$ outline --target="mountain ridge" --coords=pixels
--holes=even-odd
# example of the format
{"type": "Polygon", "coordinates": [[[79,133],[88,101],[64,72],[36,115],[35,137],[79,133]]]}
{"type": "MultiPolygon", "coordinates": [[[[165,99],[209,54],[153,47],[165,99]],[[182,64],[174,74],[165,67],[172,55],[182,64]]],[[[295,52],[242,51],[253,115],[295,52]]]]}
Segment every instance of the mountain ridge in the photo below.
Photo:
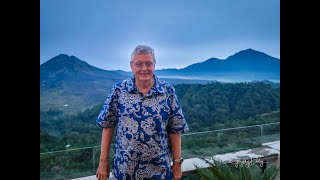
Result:
{"type": "MultiPolygon", "coordinates": [[[[60,54],[40,65],[40,110],[47,110],[56,108],[69,113],[74,113],[103,102],[107,96],[111,88],[116,82],[132,77],[132,72],[128,72],[120,70],[114,71],[106,70],[95,67],[80,59],[72,55],[60,54]]],[[[176,69],[172,68],[161,70],[155,70],[155,74],[160,78],[166,80],[172,84],[191,83],[206,83],[212,81],[222,81],[229,82],[228,78],[234,82],[249,81],[280,80],[280,59],[275,58],[261,52],[251,49],[247,49],[234,54],[223,60],[216,58],[210,58],[205,61],[193,64],[181,69],[176,69]]]]}
{"type": "Polygon", "coordinates": [[[226,58],[227,59],[210,58],[202,62],[192,64],[184,68],[178,69],[155,70],[156,74],[160,75],[160,77],[175,76],[186,77],[191,76],[204,79],[216,80],[224,81],[221,79],[226,79],[226,77],[229,77],[235,81],[242,81],[265,80],[280,81],[280,59],[270,56],[262,52],[257,51],[250,48],[234,54],[226,58]]]}

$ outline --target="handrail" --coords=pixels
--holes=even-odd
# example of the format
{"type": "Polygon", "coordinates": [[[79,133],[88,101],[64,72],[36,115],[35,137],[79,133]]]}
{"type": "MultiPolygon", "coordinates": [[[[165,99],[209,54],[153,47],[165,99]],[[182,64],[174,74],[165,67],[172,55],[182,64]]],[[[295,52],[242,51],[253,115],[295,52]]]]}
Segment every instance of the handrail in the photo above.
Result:
{"type": "Polygon", "coordinates": [[[47,154],[59,152],[70,151],[84,149],[89,149],[97,147],[100,147],[101,145],[97,146],[92,146],[80,148],[69,149],[65,150],[53,151],[41,153],[39,154],[47,154]]]}
{"type": "Polygon", "coordinates": [[[269,123],[256,125],[246,126],[231,128],[217,129],[219,130],[205,131],[201,132],[189,133],[184,134],[181,136],[186,136],[196,134],[200,134],[212,132],[226,131],[228,130],[241,129],[253,127],[260,127],[264,125],[278,124],[281,122],[277,122],[273,123],[269,123]]]}

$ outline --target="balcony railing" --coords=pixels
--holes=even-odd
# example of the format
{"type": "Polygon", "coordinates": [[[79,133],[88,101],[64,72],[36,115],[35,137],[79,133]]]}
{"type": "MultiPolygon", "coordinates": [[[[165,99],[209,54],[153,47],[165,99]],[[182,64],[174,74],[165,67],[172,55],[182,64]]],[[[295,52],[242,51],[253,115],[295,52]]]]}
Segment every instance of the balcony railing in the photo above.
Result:
{"type": "MultiPolygon", "coordinates": [[[[185,159],[197,157],[211,156],[218,154],[237,151],[252,148],[259,147],[263,143],[280,140],[280,122],[275,123],[261,124],[257,125],[238,127],[207,131],[182,134],[182,155],[185,159]]],[[[50,152],[40,153],[40,179],[46,180],[48,179],[52,180],[59,179],[69,179],[94,175],[99,162],[98,163],[100,152],[100,146],[91,146],[89,147],[76,148],[50,152]]],[[[113,143],[110,149],[110,154],[113,155],[113,143]]],[[[110,164],[113,157],[110,156],[110,164]]]]}

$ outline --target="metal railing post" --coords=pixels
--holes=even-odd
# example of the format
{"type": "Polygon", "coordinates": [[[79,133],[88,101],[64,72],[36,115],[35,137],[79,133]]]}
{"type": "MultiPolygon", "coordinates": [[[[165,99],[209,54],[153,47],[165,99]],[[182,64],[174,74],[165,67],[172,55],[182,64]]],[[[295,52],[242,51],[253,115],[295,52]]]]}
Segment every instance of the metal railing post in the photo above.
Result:
{"type": "Polygon", "coordinates": [[[92,154],[93,158],[92,156],[93,162],[93,173],[95,173],[95,160],[94,147],[96,146],[93,146],[92,154]]]}
{"type": "Polygon", "coordinates": [[[263,125],[260,125],[261,136],[263,136],[263,125]]]}

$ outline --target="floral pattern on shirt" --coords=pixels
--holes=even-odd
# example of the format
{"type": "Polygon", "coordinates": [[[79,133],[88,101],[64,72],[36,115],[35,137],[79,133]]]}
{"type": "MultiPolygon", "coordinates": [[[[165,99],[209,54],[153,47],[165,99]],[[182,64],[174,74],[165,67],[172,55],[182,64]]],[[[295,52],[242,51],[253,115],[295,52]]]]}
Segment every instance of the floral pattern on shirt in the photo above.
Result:
{"type": "Polygon", "coordinates": [[[117,127],[116,134],[116,141],[113,167],[112,171],[116,179],[122,180],[129,179],[174,179],[170,168],[172,159],[171,148],[169,137],[169,133],[184,133],[189,130],[173,86],[165,81],[160,80],[154,75],[155,82],[154,85],[145,96],[134,86],[134,75],[133,77],[119,82],[114,85],[104,104],[96,122],[99,126],[104,128],[117,127]]]}

